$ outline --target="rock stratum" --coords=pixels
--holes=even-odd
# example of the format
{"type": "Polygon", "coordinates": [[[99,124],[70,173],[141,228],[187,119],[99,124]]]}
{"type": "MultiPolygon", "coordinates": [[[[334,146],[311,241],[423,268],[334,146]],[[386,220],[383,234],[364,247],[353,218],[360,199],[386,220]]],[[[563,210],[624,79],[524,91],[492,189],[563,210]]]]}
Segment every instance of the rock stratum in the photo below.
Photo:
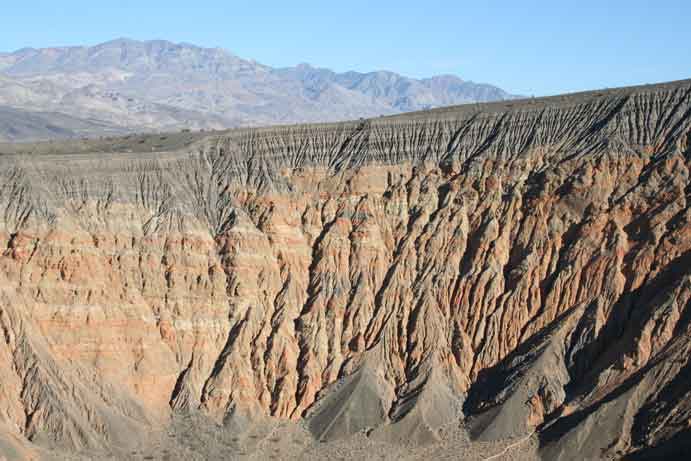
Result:
{"type": "Polygon", "coordinates": [[[464,106],[347,123],[236,130],[208,135],[181,149],[152,153],[1,155],[0,207],[0,453],[7,458],[134,458],[161,433],[161,450],[143,458],[194,458],[185,437],[201,440],[208,456],[267,458],[271,442],[285,448],[270,457],[369,456],[356,447],[365,444],[397,458],[426,456],[457,458],[461,446],[469,459],[641,459],[668,459],[688,449],[691,424],[691,81],[537,99],[464,106]]]}

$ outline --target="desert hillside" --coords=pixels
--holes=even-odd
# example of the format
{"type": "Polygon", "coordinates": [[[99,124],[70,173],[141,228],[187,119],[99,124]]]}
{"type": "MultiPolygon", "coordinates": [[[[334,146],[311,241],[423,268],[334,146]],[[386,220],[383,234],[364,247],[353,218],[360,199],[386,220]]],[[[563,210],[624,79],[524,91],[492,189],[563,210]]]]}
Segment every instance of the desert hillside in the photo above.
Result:
{"type": "Polygon", "coordinates": [[[546,98],[467,105],[352,122],[241,129],[220,132],[116,138],[79,144],[0,145],[0,458],[17,459],[368,459],[619,459],[671,458],[691,448],[691,80],[546,98]]]}
{"type": "Polygon", "coordinates": [[[118,39],[96,45],[46,48],[26,48],[9,53],[0,53],[0,141],[29,141],[104,136],[120,133],[189,129],[219,129],[242,126],[349,120],[457,104],[510,99],[516,97],[495,86],[467,81],[453,75],[441,75],[420,79],[406,77],[389,71],[357,72],[338,72],[305,64],[284,68],[275,68],[242,58],[220,48],[205,48],[186,43],[174,43],[162,40],[142,41],[118,39]],[[18,120],[13,126],[3,123],[6,111],[12,111],[18,120]]]}

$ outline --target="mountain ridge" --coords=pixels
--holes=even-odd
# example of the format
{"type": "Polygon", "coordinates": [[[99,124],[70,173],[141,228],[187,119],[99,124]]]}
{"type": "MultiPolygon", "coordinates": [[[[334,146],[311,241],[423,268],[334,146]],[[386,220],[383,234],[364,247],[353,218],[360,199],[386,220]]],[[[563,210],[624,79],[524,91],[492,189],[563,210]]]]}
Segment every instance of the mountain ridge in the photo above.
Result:
{"type": "Polygon", "coordinates": [[[162,40],[142,41],[121,38],[95,45],[43,48],[27,48],[0,55],[0,105],[27,111],[58,112],[74,118],[102,122],[126,131],[154,131],[183,129],[220,129],[229,127],[344,120],[385,115],[462,103],[514,98],[511,94],[491,85],[470,82],[448,75],[415,80],[389,71],[359,72],[350,71],[340,73],[303,63],[293,67],[274,68],[249,59],[243,59],[222,48],[205,48],[190,44],[162,40]]]}

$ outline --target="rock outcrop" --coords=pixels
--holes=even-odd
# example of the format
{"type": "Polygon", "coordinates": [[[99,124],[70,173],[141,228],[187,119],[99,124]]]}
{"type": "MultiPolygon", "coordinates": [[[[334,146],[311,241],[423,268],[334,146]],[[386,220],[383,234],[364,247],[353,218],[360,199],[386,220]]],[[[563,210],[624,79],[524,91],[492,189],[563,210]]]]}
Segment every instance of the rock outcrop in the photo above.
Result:
{"type": "Polygon", "coordinates": [[[232,425],[262,419],[303,420],[318,440],[337,440],[363,433],[376,440],[422,444],[438,442],[443,427],[462,423],[477,441],[499,441],[537,434],[546,459],[575,459],[647,454],[673,448],[691,428],[691,354],[691,81],[683,82],[540,99],[465,106],[349,123],[238,130],[211,136],[181,151],[165,153],[2,157],[0,188],[0,365],[0,451],[15,452],[53,446],[79,451],[131,446],[154,428],[165,428],[172,414],[201,411],[220,424],[232,425]]]}

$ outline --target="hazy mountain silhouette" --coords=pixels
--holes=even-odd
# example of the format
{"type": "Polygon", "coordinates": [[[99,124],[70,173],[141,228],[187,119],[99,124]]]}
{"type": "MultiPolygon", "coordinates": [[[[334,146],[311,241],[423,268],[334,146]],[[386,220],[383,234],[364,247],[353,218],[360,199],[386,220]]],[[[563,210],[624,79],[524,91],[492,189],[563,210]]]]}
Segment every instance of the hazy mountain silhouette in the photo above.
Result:
{"type": "MultiPolygon", "coordinates": [[[[221,48],[204,48],[184,43],[178,44],[160,40],[148,41],[118,39],[91,47],[25,48],[12,53],[0,53],[0,105],[35,112],[58,112],[91,124],[103,125],[129,131],[164,130],[186,128],[221,128],[235,126],[353,119],[472,102],[481,102],[513,98],[510,94],[495,86],[465,81],[455,76],[446,75],[414,80],[389,71],[338,73],[304,64],[288,68],[274,68],[236,56],[221,48]]],[[[45,130],[39,126],[34,137],[24,129],[26,139],[44,137],[45,130]]],[[[0,137],[8,138],[7,133],[0,132],[0,137]]]]}

